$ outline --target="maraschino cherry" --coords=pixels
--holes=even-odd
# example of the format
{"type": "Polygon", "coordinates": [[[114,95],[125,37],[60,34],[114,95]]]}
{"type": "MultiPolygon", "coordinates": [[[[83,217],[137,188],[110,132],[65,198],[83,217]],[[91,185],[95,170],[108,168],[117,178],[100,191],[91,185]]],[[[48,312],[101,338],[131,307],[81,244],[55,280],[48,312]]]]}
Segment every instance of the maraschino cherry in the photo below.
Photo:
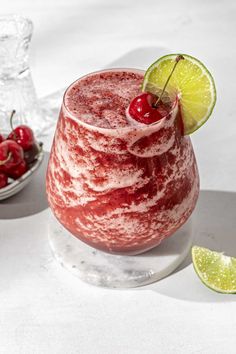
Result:
{"type": "Polygon", "coordinates": [[[154,123],[155,122],[159,120],[168,114],[168,111],[163,104],[164,103],[160,103],[158,107],[155,106],[155,102],[158,100],[157,96],[153,95],[154,94],[144,92],[139,95],[132,100],[129,107],[128,112],[131,117],[141,123],[148,124],[154,123]]]}
{"type": "Polygon", "coordinates": [[[25,151],[27,151],[31,149],[35,141],[33,132],[31,128],[25,125],[20,125],[15,128],[13,128],[12,120],[15,113],[15,110],[13,110],[11,114],[10,121],[12,129],[12,131],[9,135],[7,139],[13,140],[17,142],[23,149],[25,151]]]}
{"type": "Polygon", "coordinates": [[[128,108],[128,113],[130,117],[141,123],[147,124],[152,124],[158,121],[164,117],[169,114],[169,108],[162,102],[162,98],[166,88],[173,73],[179,61],[185,59],[181,54],[176,57],[175,63],[171,72],[165,84],[159,97],[151,93],[144,92],[139,95],[132,100],[128,108]]]}

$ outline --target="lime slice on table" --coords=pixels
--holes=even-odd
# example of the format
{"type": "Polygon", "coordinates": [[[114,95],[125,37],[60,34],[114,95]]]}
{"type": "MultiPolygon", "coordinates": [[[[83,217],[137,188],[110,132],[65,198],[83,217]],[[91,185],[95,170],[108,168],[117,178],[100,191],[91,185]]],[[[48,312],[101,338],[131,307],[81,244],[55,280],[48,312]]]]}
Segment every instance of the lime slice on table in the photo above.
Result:
{"type": "Polygon", "coordinates": [[[231,257],[227,256],[222,253],[215,252],[205,248],[196,246],[192,246],[192,257],[194,268],[197,274],[203,283],[211,289],[218,292],[225,293],[229,294],[236,293],[236,258],[231,257]]]}
{"type": "MultiPolygon", "coordinates": [[[[178,95],[182,117],[184,125],[184,134],[190,134],[204,124],[211,114],[216,101],[216,91],[214,81],[212,76],[205,66],[197,59],[188,55],[183,54],[184,60],[180,60],[167,85],[165,92],[173,101],[178,95]]],[[[178,54],[171,54],[160,58],[148,68],[145,74],[142,89],[144,91],[159,95],[165,84],[172,70],[178,56],[178,54]]]]}

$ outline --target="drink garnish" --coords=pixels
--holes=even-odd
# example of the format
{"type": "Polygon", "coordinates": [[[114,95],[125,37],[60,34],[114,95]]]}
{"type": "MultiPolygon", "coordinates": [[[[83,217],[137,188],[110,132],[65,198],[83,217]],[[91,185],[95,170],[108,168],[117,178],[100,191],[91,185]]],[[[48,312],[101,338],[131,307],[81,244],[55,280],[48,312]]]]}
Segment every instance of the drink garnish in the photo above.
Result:
{"type": "Polygon", "coordinates": [[[202,126],[208,119],[212,112],[216,102],[216,90],[214,80],[207,68],[197,59],[191,56],[184,54],[170,54],[160,58],[149,67],[145,74],[142,87],[142,91],[150,93],[157,96],[158,99],[154,106],[158,106],[159,102],[164,102],[169,99],[173,103],[178,98],[182,118],[184,127],[184,134],[187,135],[192,133],[202,126]]]}
{"type": "Polygon", "coordinates": [[[206,248],[196,246],[192,246],[192,257],[194,268],[197,274],[203,283],[211,289],[218,292],[229,294],[236,293],[236,258],[230,257],[218,252],[212,251],[206,248]]]}

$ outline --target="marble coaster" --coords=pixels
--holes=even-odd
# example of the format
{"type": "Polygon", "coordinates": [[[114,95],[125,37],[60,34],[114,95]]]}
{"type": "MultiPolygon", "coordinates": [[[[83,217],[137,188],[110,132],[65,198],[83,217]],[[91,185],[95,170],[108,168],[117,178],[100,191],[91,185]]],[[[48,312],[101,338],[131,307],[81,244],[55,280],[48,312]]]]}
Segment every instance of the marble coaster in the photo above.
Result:
{"type": "Polygon", "coordinates": [[[50,216],[48,235],[50,245],[55,256],[62,266],[84,281],[97,286],[113,288],[126,288],[142,286],[159,280],[165,277],[174,271],[182,262],[186,258],[192,243],[192,229],[190,220],[174,234],[165,240],[157,247],[140,255],[132,256],[113,255],[99,251],[87,245],[73,236],[56,220],[54,216],[50,216]]]}

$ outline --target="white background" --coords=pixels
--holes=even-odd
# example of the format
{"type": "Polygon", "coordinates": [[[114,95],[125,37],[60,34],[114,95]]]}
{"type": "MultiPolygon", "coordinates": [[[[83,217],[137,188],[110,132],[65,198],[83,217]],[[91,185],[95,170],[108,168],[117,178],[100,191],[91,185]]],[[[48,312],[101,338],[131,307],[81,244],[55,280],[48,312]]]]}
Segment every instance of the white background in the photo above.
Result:
{"type": "MultiPolygon", "coordinates": [[[[194,134],[193,141],[199,166],[202,189],[213,191],[202,193],[196,215],[196,226],[200,244],[207,244],[236,256],[235,214],[236,204],[236,103],[236,57],[235,34],[236,3],[232,0],[225,1],[187,0],[170,1],[148,0],[109,0],[47,0],[0,0],[0,13],[17,13],[30,17],[35,26],[31,49],[31,67],[38,96],[44,96],[66,86],[83,74],[106,67],[123,56],[129,57],[129,53],[137,49],[140,57],[131,61],[143,67],[149,63],[146,53],[150,53],[150,65],[155,57],[155,48],[169,48],[170,52],[187,53],[197,57],[205,63],[215,78],[218,95],[218,101],[212,117],[205,126],[194,134]]],[[[158,283],[141,289],[116,291],[94,288],[78,280],[57,265],[51,256],[46,237],[47,226],[44,212],[23,218],[0,221],[0,353],[41,354],[73,354],[77,353],[106,354],[171,354],[210,354],[235,353],[236,343],[236,297],[213,293],[201,284],[190,265],[158,283]]]]}

